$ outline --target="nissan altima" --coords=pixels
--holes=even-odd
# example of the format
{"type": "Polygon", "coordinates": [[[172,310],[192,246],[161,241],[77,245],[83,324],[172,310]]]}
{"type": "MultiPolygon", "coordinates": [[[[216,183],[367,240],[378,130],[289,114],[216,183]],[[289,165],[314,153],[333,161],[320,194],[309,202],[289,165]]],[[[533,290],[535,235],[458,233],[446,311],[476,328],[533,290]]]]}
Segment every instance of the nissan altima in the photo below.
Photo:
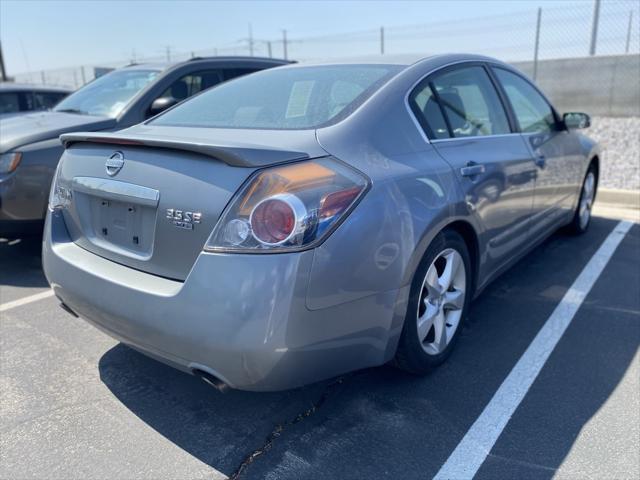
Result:
{"type": "Polygon", "coordinates": [[[471,301],[488,283],[561,226],[580,234],[588,228],[599,175],[598,145],[576,130],[589,126],[589,116],[575,112],[559,114],[539,89],[517,70],[492,58],[467,55],[441,55],[410,62],[388,60],[282,66],[224,83],[166,111],[149,121],[116,133],[77,133],[61,135],[65,148],[51,191],[43,247],[43,262],[47,278],[64,308],[135,349],[223,388],[274,390],[291,388],[358,369],[390,362],[414,374],[425,374],[446,360],[457,342],[471,301]]]}

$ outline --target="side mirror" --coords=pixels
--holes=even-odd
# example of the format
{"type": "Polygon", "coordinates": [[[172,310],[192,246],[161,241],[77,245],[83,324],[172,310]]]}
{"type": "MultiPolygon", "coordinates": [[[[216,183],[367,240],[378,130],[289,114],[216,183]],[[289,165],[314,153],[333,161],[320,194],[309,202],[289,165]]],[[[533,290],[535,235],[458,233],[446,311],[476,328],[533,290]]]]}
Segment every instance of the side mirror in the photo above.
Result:
{"type": "Polygon", "coordinates": [[[563,121],[567,129],[582,129],[590,127],[591,121],[589,115],[585,113],[575,112],[570,112],[563,115],[563,121]]]}
{"type": "Polygon", "coordinates": [[[149,109],[149,116],[154,116],[163,111],[177,104],[178,100],[172,97],[161,97],[154,100],[151,105],[149,109]]]}

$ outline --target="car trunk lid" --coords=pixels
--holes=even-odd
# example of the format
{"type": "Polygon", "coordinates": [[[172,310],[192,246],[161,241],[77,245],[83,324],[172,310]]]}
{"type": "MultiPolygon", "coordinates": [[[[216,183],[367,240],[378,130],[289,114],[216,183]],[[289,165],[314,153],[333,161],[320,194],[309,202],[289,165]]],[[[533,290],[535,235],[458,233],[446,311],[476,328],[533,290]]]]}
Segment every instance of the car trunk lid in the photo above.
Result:
{"type": "MultiPolygon", "coordinates": [[[[209,138],[194,135],[190,128],[173,128],[172,132],[146,133],[105,134],[87,133],[63,135],[62,140],[66,148],[59,181],[71,191],[71,202],[63,213],[70,236],[76,244],[98,255],[142,271],[178,280],[185,279],[207,240],[224,208],[244,181],[258,168],[273,164],[320,156],[324,153],[315,140],[314,132],[307,132],[307,143],[302,142],[302,135],[294,135],[298,141],[292,142],[279,132],[262,144],[239,141],[238,130],[225,136],[223,132],[211,131],[209,138]],[[175,130],[189,130],[189,135],[182,135],[175,130]]],[[[244,138],[255,138],[254,132],[244,131],[244,138]]]]}

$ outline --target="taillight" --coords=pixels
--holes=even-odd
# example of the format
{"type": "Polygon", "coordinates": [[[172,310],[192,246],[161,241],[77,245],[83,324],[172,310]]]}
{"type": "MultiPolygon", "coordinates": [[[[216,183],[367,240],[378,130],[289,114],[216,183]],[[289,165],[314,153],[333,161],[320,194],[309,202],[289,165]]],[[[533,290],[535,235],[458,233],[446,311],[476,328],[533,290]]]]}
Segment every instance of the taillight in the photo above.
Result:
{"type": "Polygon", "coordinates": [[[251,213],[249,223],[252,233],[256,239],[266,245],[279,245],[284,243],[292,237],[298,230],[302,230],[303,226],[300,221],[304,219],[306,215],[306,210],[303,203],[299,199],[293,195],[287,194],[281,194],[264,199],[254,207],[251,213]]]}
{"type": "Polygon", "coordinates": [[[60,179],[64,155],[59,161],[54,174],[50,190],[48,205],[49,210],[53,211],[60,210],[69,206],[72,196],[71,189],[61,184],[60,179]]]}
{"type": "Polygon", "coordinates": [[[349,189],[333,192],[324,196],[320,204],[319,217],[322,219],[331,218],[343,211],[349,206],[360,193],[360,187],[354,187],[349,189]]]}
{"type": "Polygon", "coordinates": [[[370,184],[364,175],[334,159],[326,158],[264,169],[255,174],[235,196],[219,220],[205,247],[206,251],[227,251],[260,252],[291,250],[299,250],[317,245],[347,216],[370,184]]]}

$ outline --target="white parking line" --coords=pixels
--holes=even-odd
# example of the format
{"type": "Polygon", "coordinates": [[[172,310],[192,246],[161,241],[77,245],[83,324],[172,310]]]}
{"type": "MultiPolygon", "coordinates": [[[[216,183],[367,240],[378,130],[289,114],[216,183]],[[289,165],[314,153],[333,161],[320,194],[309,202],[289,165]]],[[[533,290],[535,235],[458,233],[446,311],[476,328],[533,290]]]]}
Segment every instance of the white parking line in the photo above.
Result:
{"type": "Polygon", "coordinates": [[[582,303],[609,261],[618,246],[633,224],[627,221],[621,221],[608,236],[571,286],[553,312],[478,418],[465,435],[434,478],[439,480],[460,479],[471,479],[481,466],[513,414],[533,383],[582,303]]]}
{"type": "Polygon", "coordinates": [[[16,300],[2,304],[0,304],[0,313],[17,307],[37,301],[55,295],[51,289],[29,296],[16,300]]]}

